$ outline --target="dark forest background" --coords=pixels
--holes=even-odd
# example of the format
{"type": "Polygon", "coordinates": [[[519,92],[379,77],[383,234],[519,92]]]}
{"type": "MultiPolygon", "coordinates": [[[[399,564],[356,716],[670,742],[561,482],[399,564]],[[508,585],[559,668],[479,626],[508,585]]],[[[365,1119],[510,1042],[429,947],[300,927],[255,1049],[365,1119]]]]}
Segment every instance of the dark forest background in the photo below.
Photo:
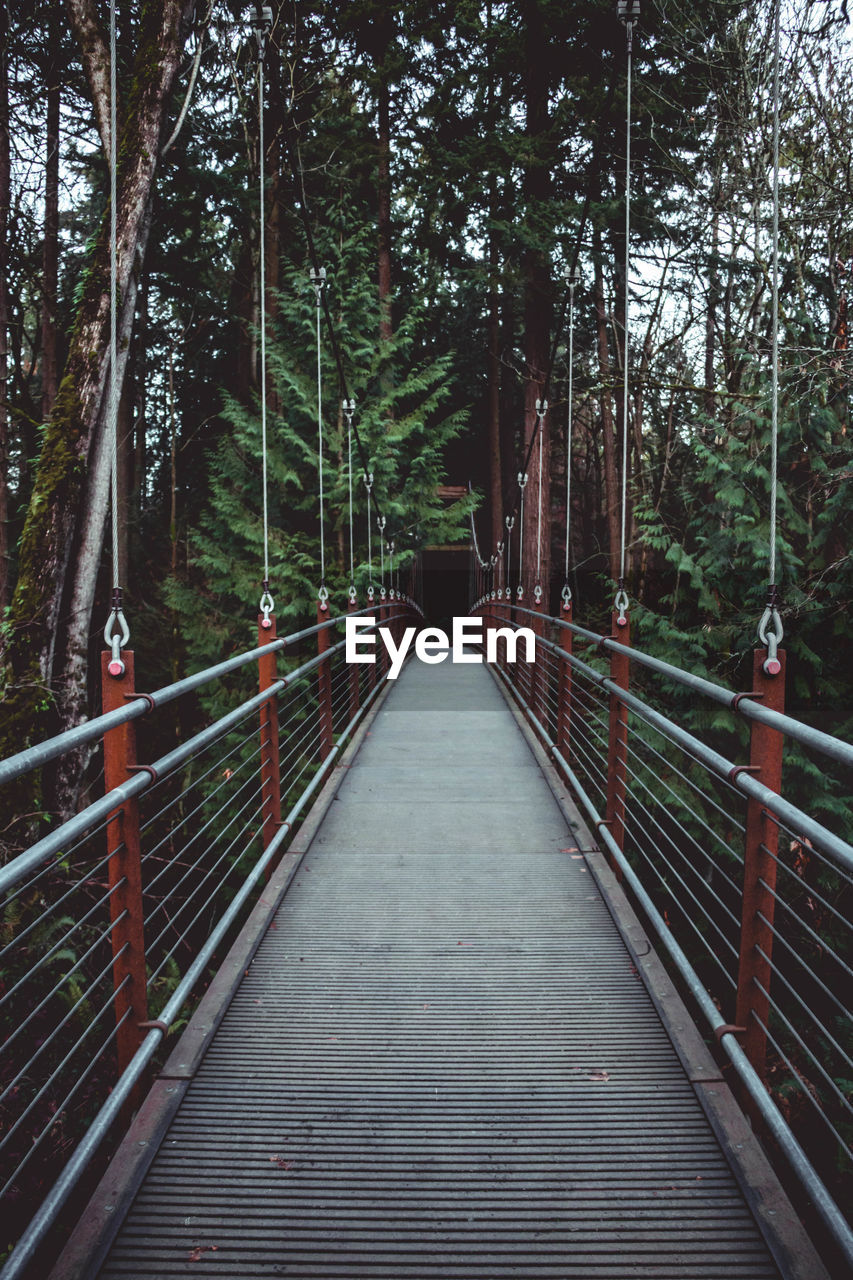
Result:
{"type": "MultiPolygon", "coordinates": [[[[573,437],[570,578],[578,621],[601,623],[618,575],[624,326],[625,31],[610,1],[524,0],[443,3],[276,3],[266,60],[265,139],[271,578],[282,626],[311,612],[319,581],[314,316],[306,229],[328,274],[327,295],[378,496],[404,567],[424,545],[467,540],[470,506],[484,557],[503,539],[545,372],[555,351],[543,448],[545,485],[543,572],[554,608],[564,585],[567,432],[573,437]],[[565,281],[578,249],[573,406],[568,422],[565,281]],[[472,484],[475,497],[448,505],[437,486],[472,484]]],[[[259,399],[257,64],[249,11],[223,0],[151,0],[119,7],[119,573],[142,680],[150,688],[251,643],[262,574],[259,399]]],[[[646,0],[635,38],[629,447],[628,582],[638,640],[665,658],[727,680],[753,645],[768,581],[772,20],[768,2],[646,0]]],[[[0,19],[0,594],[4,705],[0,752],[7,754],[98,709],[95,659],[109,608],[111,578],[106,437],[108,8],[96,0],[13,0],[0,19]]],[[[848,301],[853,275],[853,51],[843,6],[799,0],[783,7],[780,559],[792,711],[842,733],[851,729],[851,466],[848,301]]],[[[346,447],[335,364],[325,342],[328,581],[340,606],[349,582],[346,447]]],[[[357,585],[365,587],[366,489],[356,475],[357,585]]]]}

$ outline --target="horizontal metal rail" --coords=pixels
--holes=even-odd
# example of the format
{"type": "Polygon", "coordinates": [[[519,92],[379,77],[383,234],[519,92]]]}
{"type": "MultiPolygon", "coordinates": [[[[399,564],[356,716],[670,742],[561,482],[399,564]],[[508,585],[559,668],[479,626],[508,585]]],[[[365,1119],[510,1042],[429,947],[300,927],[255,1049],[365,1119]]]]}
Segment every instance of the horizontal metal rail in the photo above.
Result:
{"type": "Polygon", "coordinates": [[[753,700],[758,692],[775,697],[771,679],[761,684],[761,654],[755,657],[756,686],[742,696],[621,644],[615,618],[612,638],[536,611],[482,600],[475,607],[493,625],[515,629],[528,618],[536,635],[536,663],[508,663],[499,646],[497,672],[576,796],[617,876],[624,880],[735,1069],[744,1095],[789,1163],[847,1265],[853,1267],[853,1230],[833,1192],[850,1112],[842,1078],[849,1078],[851,1011],[838,978],[849,970],[853,933],[849,912],[853,888],[853,845],[781,795],[782,738],[819,750],[838,763],[853,762],[853,748],[753,700]],[[752,720],[749,764],[737,764],[630,691],[626,672],[632,661],[752,720]],[[789,1088],[803,1094],[803,1119],[792,1128],[768,1088],[767,1047],[789,1088]],[[588,641],[610,658],[610,672],[599,670],[573,653],[567,634],[588,641]],[[767,731],[773,731],[780,773],[768,767],[767,731]],[[562,646],[542,634],[547,624],[562,628],[562,646]],[[729,803],[741,796],[746,820],[729,803]],[[786,833],[777,853],[776,833],[786,833]]]}
{"type": "Polygon", "coordinates": [[[323,653],[315,656],[265,690],[245,702],[152,764],[137,766],[139,770],[134,778],[109,792],[0,868],[0,893],[7,892],[49,858],[63,854],[70,842],[77,839],[127,801],[140,795],[156,782],[166,777],[188,759],[234,727],[247,715],[315,669],[332,654],[344,648],[346,641],[340,641],[323,653]]]}
{"type": "MultiPolygon", "coordinates": [[[[203,942],[192,950],[190,962],[150,1030],[141,1034],[102,1107],[12,1251],[1,1275],[6,1280],[25,1274],[47,1232],[55,1226],[65,1202],[99,1146],[114,1125],[148,1067],[160,1042],[179,1014],[261,878],[281,852],[284,843],[337,762],[346,743],[386,684],[381,669],[365,695],[336,701],[344,723],[334,725],[334,740],[321,759],[319,752],[323,684],[350,682],[349,672],[337,664],[346,643],[343,639],[332,645],[319,644],[317,654],[286,675],[270,681],[261,691],[150,765],[137,766],[139,772],[0,869],[0,890],[16,889],[33,871],[42,876],[45,861],[66,857],[69,846],[94,829],[102,836],[105,822],[149,790],[207,751],[252,715],[261,714],[261,749],[251,747],[251,738],[241,737],[240,750],[249,747],[254,768],[270,746],[264,728],[265,707],[289,689],[295,690],[297,710],[287,715],[289,756],[293,759],[292,772],[281,777],[282,795],[288,795],[290,806],[238,885],[232,871],[262,834],[262,810],[267,801],[266,781],[246,798],[252,780],[230,755],[232,748],[203,770],[215,789],[195,809],[199,819],[187,829],[188,814],[179,813],[172,833],[185,827],[181,842],[158,861],[151,887],[157,886],[157,901],[145,919],[157,918],[163,903],[162,893],[175,893],[178,905],[167,913],[164,929],[161,915],[151,938],[153,978],[168,964],[176,947],[183,947],[200,916],[211,914],[221,888],[228,888],[229,900],[213,926],[201,921],[203,942]],[[219,831],[214,831],[203,804],[227,805],[219,831]],[[225,759],[225,780],[234,780],[228,794],[222,793],[218,777],[225,759]],[[306,677],[319,670],[319,683],[300,691],[306,677]],[[196,849],[188,859],[180,854],[196,841],[196,849]]],[[[326,633],[336,619],[251,651],[249,658],[266,656],[307,635],[326,633]]],[[[411,606],[401,600],[358,611],[379,614],[391,625],[411,606]]],[[[86,865],[81,862],[82,877],[70,889],[63,886],[57,901],[67,913],[70,893],[88,888],[86,865]]],[[[96,907],[108,903],[118,890],[111,887],[87,912],[94,928],[96,907]]],[[[119,1016],[117,1027],[109,1036],[105,1049],[128,1022],[129,1011],[119,1016]]],[[[91,951],[110,938],[110,923],[99,932],[91,951]]],[[[101,1059],[100,1049],[83,1068],[88,1075],[101,1059]]],[[[159,806],[154,821],[170,821],[167,807],[159,806]]],[[[110,856],[96,864],[102,878],[110,856]]],[[[108,961],[98,981],[108,975],[115,961],[108,961]]],[[[116,985],[116,996],[128,983],[127,976],[116,985]]],[[[112,928],[128,917],[124,908],[112,928]]],[[[37,1140],[48,1137],[49,1122],[37,1140]]],[[[43,1086],[35,1101],[46,1094],[43,1086]]]]}
{"type": "MultiPolygon", "coordinates": [[[[626,653],[630,660],[716,702],[746,719],[758,722],[777,729],[796,742],[819,752],[841,764],[853,767],[853,745],[787,715],[762,706],[750,692],[742,693],[734,692],[705,678],[683,670],[640,650],[557,617],[548,616],[549,623],[568,629],[574,634],[606,651],[626,653]]],[[[537,617],[543,616],[525,608],[516,607],[515,612],[537,617]]]]}
{"type": "MultiPolygon", "coordinates": [[[[746,795],[755,799],[781,818],[791,824],[849,873],[853,873],[853,846],[752,777],[740,766],[720,754],[635,695],[628,692],[574,654],[567,654],[546,637],[539,637],[537,643],[558,656],[605,691],[618,697],[621,702],[664,735],[685,748],[708,769],[721,779],[728,782],[746,795]]],[[[630,648],[611,641],[612,649],[631,654],[630,648]]],[[[780,722],[787,722],[790,718],[777,715],[773,727],[782,729],[780,722]]],[[[538,729],[544,738],[548,736],[537,720],[538,729]]],[[[725,690],[729,698],[736,696],[725,690]]],[[[593,632],[589,636],[598,639],[593,632]]]]}
{"type": "Polygon", "coordinates": [[[275,640],[266,645],[247,651],[150,693],[135,693],[131,702],[125,707],[106,713],[0,761],[0,785],[7,783],[71,751],[101,739],[106,731],[140,717],[255,661],[264,655],[279,652],[303,640],[344,622],[347,616],[356,617],[375,613],[380,607],[376,604],[346,615],[341,615],[275,640]]]}

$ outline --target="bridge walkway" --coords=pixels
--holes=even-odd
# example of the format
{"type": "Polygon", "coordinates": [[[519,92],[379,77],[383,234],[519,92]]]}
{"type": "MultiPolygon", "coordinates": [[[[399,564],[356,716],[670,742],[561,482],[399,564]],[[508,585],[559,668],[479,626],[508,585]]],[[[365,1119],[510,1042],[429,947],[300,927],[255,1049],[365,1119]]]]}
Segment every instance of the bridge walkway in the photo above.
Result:
{"type": "Polygon", "coordinates": [[[676,1050],[652,1000],[597,882],[607,877],[576,812],[558,803],[525,736],[485,667],[410,664],[382,704],[180,1104],[99,1274],[102,1280],[159,1277],[431,1277],[497,1280],[501,1277],[762,1279],[780,1275],[700,1101],[724,1112],[726,1088],[701,1045],[676,1050]]]}

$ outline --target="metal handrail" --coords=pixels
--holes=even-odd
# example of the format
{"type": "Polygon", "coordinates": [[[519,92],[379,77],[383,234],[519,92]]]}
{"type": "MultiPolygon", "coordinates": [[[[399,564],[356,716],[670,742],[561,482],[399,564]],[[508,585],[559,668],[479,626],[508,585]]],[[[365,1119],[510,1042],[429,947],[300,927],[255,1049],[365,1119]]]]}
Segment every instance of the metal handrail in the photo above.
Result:
{"type": "Polygon", "coordinates": [[[626,654],[630,661],[663,675],[692,691],[700,693],[746,719],[762,723],[779,730],[802,745],[818,751],[842,764],[853,767],[853,745],[787,715],[765,707],[753,700],[754,694],[734,692],[706,678],[687,672],[643,651],[555,616],[545,615],[520,606],[514,606],[514,612],[545,619],[550,623],[565,629],[604,650],[626,654]]]}
{"type": "Polygon", "coordinates": [[[335,626],[350,616],[360,616],[375,612],[379,604],[341,615],[275,640],[266,645],[239,654],[150,693],[135,693],[127,706],[96,717],[0,761],[0,785],[7,783],[71,751],[100,739],[105,732],[149,713],[184,695],[269,654],[278,652],[304,639],[335,626]]]}
{"type": "MultiPolygon", "coordinates": [[[[746,1027],[732,1027],[704,984],[637,869],[654,871],[650,882],[684,912],[689,936],[707,961],[717,959],[718,947],[694,928],[688,904],[695,904],[701,924],[706,910],[660,843],[668,841],[686,874],[699,877],[690,853],[690,839],[669,807],[679,804],[701,824],[705,821],[690,804],[667,787],[656,801],[664,823],[659,829],[644,801],[633,794],[638,780],[628,761],[639,750],[651,749],[655,767],[665,766],[676,752],[697,768],[696,778],[716,778],[748,801],[748,812],[790,835],[794,849],[802,848],[836,878],[848,894],[853,886],[853,846],[754,776],[752,747],[749,766],[737,765],[634,694],[626,686],[630,660],[705,695],[782,736],[816,749],[844,764],[853,759],[853,747],[752,700],[756,691],[739,695],[621,643],[560,618],[551,618],[540,611],[483,599],[472,608],[500,626],[518,629],[517,617],[533,618],[537,649],[536,663],[498,664],[495,669],[582,805],[614,870],[626,881],[740,1078],[743,1087],[819,1213],[841,1255],[853,1266],[853,1230],[806,1150],[775,1103],[764,1081],[764,1053],[738,1041],[746,1027]],[[560,645],[542,634],[546,622],[593,644],[612,659],[610,676],[572,653],[570,643],[560,645]],[[665,741],[667,758],[627,721],[629,711],[665,741]],[[586,731],[590,714],[602,730],[592,744],[586,731]],[[606,819],[587,789],[591,784],[608,806],[606,819]],[[621,779],[614,782],[613,761],[617,761],[621,779]]],[[[737,994],[738,1020],[762,1030],[790,1072],[795,1070],[768,1030],[771,1014],[797,1034],[785,1002],[790,996],[808,1015],[807,1026],[823,1034],[837,1052],[822,1071],[837,1074],[849,1056],[840,1039],[832,1037],[827,1014],[808,1004],[809,987],[795,988],[789,978],[802,973],[804,982],[822,983],[797,946],[797,933],[787,938],[765,918],[766,905],[746,908],[741,896],[742,920],[728,916],[742,931],[755,911],[783,947],[782,971],[775,962],[771,971],[779,975],[779,992],[774,996],[756,975],[749,956],[759,951],[769,965],[771,961],[761,945],[742,942],[730,961],[737,967],[737,980],[726,1000],[737,994]],[[751,988],[767,999],[766,1013],[751,999],[740,1005],[751,988]],[[798,966],[785,977],[785,963],[798,966]]],[[[787,877],[776,889],[767,885],[752,863],[728,844],[746,880],[772,894],[796,925],[807,923],[786,891],[812,893],[811,882],[799,879],[787,853],[767,850],[759,833],[757,843],[787,877]]],[[[839,1108],[837,1091],[814,1101],[829,1144],[841,1142],[845,1113],[839,1108]]],[[[846,971],[845,952],[810,930],[824,957],[831,956],[846,971]]],[[[720,812],[712,796],[681,772],[679,776],[720,812]]],[[[706,902],[714,900],[721,914],[727,905],[708,881],[706,902]]],[[[749,817],[737,836],[750,847],[749,817]]],[[[727,831],[738,830],[739,824],[726,813],[727,831]]],[[[850,930],[849,922],[837,912],[837,927],[850,930]]]]}
{"type": "MultiPolygon", "coordinates": [[[[372,615],[372,626],[395,625],[416,605],[400,595],[321,622],[243,653],[149,695],[134,694],[131,663],[126,688],[129,703],[13,758],[2,780],[7,781],[255,660],[259,664],[261,690],[152,763],[138,765],[125,737],[104,738],[107,776],[124,779],[87,807],[0,867],[0,902],[22,904],[25,948],[41,935],[30,956],[13,938],[8,947],[11,971],[20,973],[6,1017],[16,1017],[36,999],[56,1037],[74,1015],[81,1033],[56,1070],[27,1045],[22,1057],[12,1055],[4,1082],[7,1091],[23,1070],[32,1086],[21,1100],[16,1126],[25,1142],[4,1134],[12,1160],[7,1172],[10,1186],[37,1168],[40,1181],[52,1167],[32,1164],[51,1148],[52,1114],[74,1096],[76,1081],[95,1071],[99,1096],[108,1097],[2,1268],[3,1280],[22,1276],[98,1145],[110,1130],[157,1048],[256,886],[338,760],[343,747],[384,685],[385,667],[347,669],[340,660],[346,641],[329,642],[329,630],[352,616],[372,615]],[[138,800],[207,752],[211,762],[189,814],[170,797],[142,824],[138,800]],[[152,982],[171,963],[169,982],[178,981],[151,1031],[130,990],[157,1000],[152,982]],[[317,653],[283,676],[276,676],[273,655],[310,636],[318,636],[317,653]],[[89,998],[97,990],[102,1014],[115,1004],[115,1031],[90,1043],[89,998]],[[82,940],[83,959],[71,970],[50,960],[78,941],[82,940]],[[120,933],[136,920],[142,947],[132,952],[120,933]],[[71,973],[82,994],[66,1001],[71,973]],[[176,909],[163,916],[161,908],[174,892],[176,909]],[[257,729],[246,736],[240,726],[254,716],[257,729]],[[107,856],[91,854],[106,834],[107,856]],[[109,867],[108,893],[92,877],[104,878],[109,867]],[[102,947],[112,948],[113,958],[103,963],[102,947]],[[106,986],[114,988],[106,1003],[101,998],[106,986]],[[279,751],[278,726],[287,734],[279,751]],[[169,959],[181,948],[179,966],[169,959]],[[119,1000],[133,1000],[122,1013],[119,1000]]],[[[186,786],[178,785],[178,801],[200,782],[197,776],[186,786]]],[[[104,683],[117,699],[122,687],[104,683]]]]}

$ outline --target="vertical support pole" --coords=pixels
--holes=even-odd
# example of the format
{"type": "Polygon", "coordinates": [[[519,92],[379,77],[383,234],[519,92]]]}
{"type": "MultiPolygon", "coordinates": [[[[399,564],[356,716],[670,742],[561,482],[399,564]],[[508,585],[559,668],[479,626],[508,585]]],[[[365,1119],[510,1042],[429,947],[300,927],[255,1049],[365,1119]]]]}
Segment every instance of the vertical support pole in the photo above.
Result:
{"type": "MultiPolygon", "coordinates": [[[[627,769],[627,710],[618,695],[611,693],[609,707],[608,763],[607,777],[606,820],[612,836],[620,850],[624,850],[625,834],[625,812],[627,769]]],[[[610,680],[622,690],[628,691],[630,665],[628,655],[611,650],[610,665],[610,680]]],[[[621,617],[615,609],[612,615],[612,638],[625,646],[630,645],[630,623],[627,615],[621,617]]],[[[612,867],[618,880],[622,879],[621,870],[616,866],[612,867]]]]}
{"type": "MultiPolygon", "coordinates": [[[[753,1067],[762,1079],[766,1078],[766,1027],[769,1015],[769,999],[777,870],[778,826],[762,803],[750,798],[747,804],[742,912],[736,1011],[736,1025],[745,1028],[742,1045],[753,1067]]],[[[779,795],[781,789],[783,734],[775,728],[753,721],[751,725],[750,770],[761,783],[779,795]]],[[[755,650],[753,669],[753,695],[760,695],[762,705],[781,713],[785,703],[785,652],[779,649],[777,656],[782,668],[777,675],[766,675],[763,665],[767,657],[767,650],[755,650]]]]}
{"type": "MultiPolygon", "coordinates": [[[[321,760],[325,760],[331,752],[333,745],[333,733],[330,660],[327,656],[318,665],[318,695],[320,752],[321,760]]],[[[329,627],[325,627],[317,633],[318,654],[324,655],[330,647],[329,627]]],[[[317,621],[319,625],[328,622],[328,607],[323,603],[318,601],[317,612],[317,621]]]]}
{"type": "MultiPolygon", "coordinates": [[[[377,649],[380,678],[384,678],[389,668],[389,659],[387,650],[379,635],[377,629],[377,649]]],[[[388,606],[380,596],[379,619],[379,627],[388,627],[388,606]]]]}
{"type": "Polygon", "coordinates": [[[535,637],[534,654],[534,661],[528,672],[528,690],[529,704],[532,714],[544,725],[543,710],[546,675],[541,665],[544,661],[544,655],[545,651],[540,642],[544,634],[544,622],[541,601],[534,599],[533,608],[534,616],[532,622],[532,628],[535,637]]]}
{"type": "MultiPolygon", "coordinates": [[[[278,711],[278,698],[274,696],[263,703],[259,711],[260,723],[260,760],[262,816],[262,842],[265,850],[271,842],[281,825],[280,768],[278,711]]],[[[259,689],[262,693],[277,681],[277,659],[276,652],[259,656],[259,689]]],[[[274,615],[266,617],[260,613],[258,617],[258,646],[264,646],[276,638],[276,623],[274,615]]],[[[264,878],[269,879],[273,868],[267,866],[264,878]]]]}
{"type": "MultiPolygon", "coordinates": [[[[572,667],[565,656],[560,662],[557,725],[557,749],[565,759],[569,759],[571,729],[572,667]]],[[[566,627],[560,627],[562,652],[566,655],[571,655],[573,650],[573,633],[566,627]]],[[[563,602],[561,613],[563,622],[570,623],[572,619],[572,604],[570,600],[563,602]]]]}
{"type": "MultiPolygon", "coordinates": [[[[358,713],[360,705],[360,665],[351,664],[349,675],[349,721],[353,721],[358,713]]],[[[347,613],[352,614],[356,612],[358,607],[356,599],[349,599],[347,613]]]]}
{"type": "MultiPolygon", "coordinates": [[[[144,1034],[140,1027],[148,1018],[142,886],[139,806],[136,797],[127,801],[111,815],[107,827],[108,877],[110,892],[111,939],[113,959],[114,1009],[118,1028],[116,1041],[118,1073],[123,1071],[138,1049],[144,1034]]],[[[135,723],[127,722],[104,733],[105,788],[107,792],[128,781],[137,762],[135,723]]],[[[113,654],[106,649],[101,655],[102,703],[104,713],[126,706],[128,696],[134,693],[134,653],[123,649],[124,673],[116,678],[107,671],[113,654]]]]}
{"type": "MultiPolygon", "coordinates": [[[[371,694],[375,688],[377,681],[377,666],[381,659],[379,653],[378,648],[381,644],[376,627],[375,627],[371,634],[374,640],[374,646],[375,662],[368,665],[367,669],[368,673],[368,687],[371,694]]],[[[373,600],[369,600],[371,610],[369,616],[375,623],[378,619],[378,611],[373,600]]]]}

